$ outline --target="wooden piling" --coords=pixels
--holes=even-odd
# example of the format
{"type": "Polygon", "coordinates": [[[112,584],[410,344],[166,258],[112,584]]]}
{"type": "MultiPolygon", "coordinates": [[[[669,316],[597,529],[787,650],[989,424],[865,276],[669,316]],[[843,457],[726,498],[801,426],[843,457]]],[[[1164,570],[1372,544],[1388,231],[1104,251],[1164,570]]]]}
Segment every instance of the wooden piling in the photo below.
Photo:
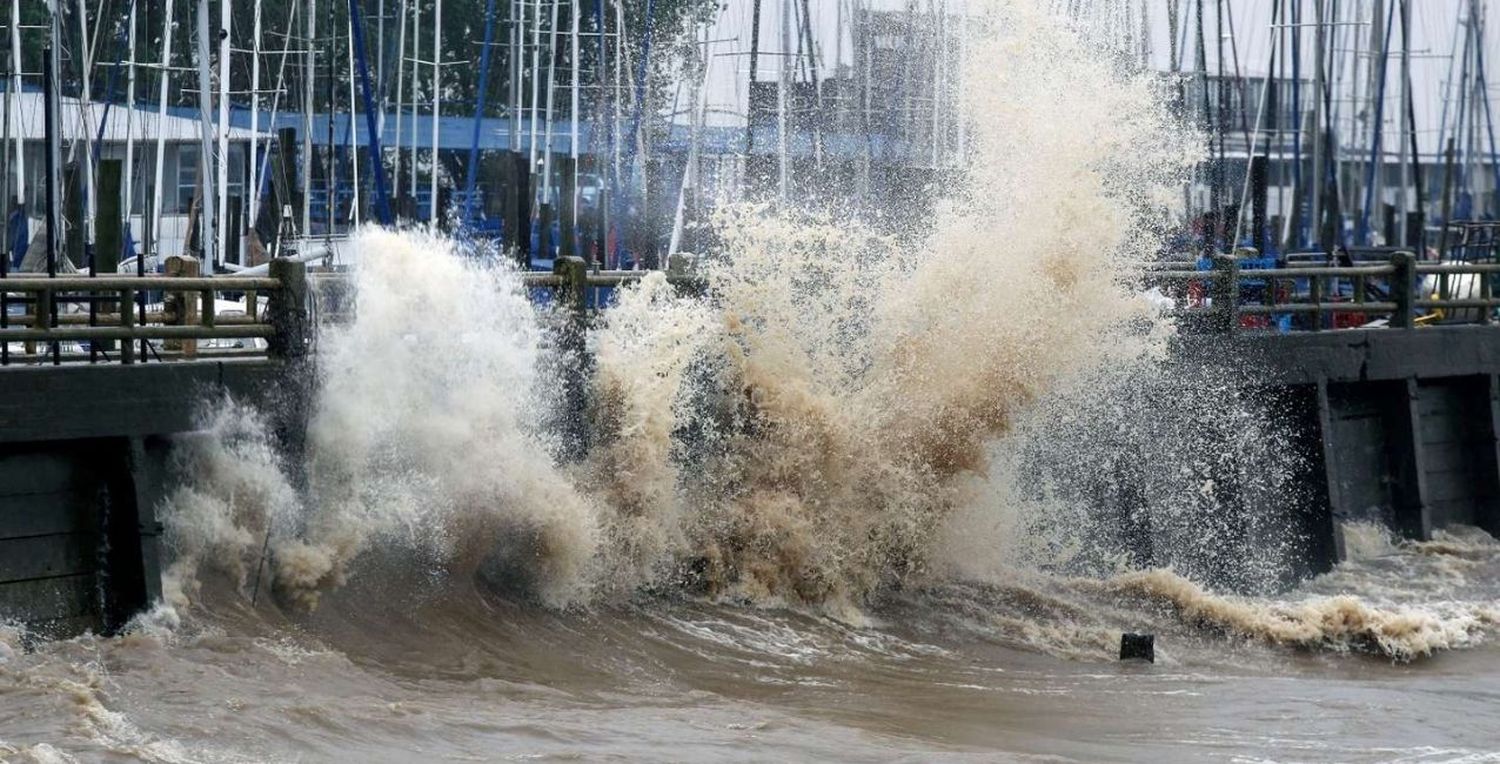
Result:
{"type": "MultiPolygon", "coordinates": [[[[164,323],[175,326],[192,326],[198,324],[200,295],[195,292],[167,291],[164,296],[164,311],[166,315],[164,323]]],[[[195,278],[199,276],[200,263],[196,258],[178,255],[166,258],[164,270],[166,276],[181,278],[195,278]]],[[[197,354],[197,341],[190,339],[168,339],[163,342],[164,349],[171,351],[180,351],[184,358],[193,359],[197,354]]]]}
{"type": "Polygon", "coordinates": [[[1216,330],[1223,333],[1231,333],[1235,330],[1237,322],[1239,290],[1239,268],[1237,259],[1234,255],[1216,254],[1211,261],[1215,277],[1213,284],[1213,298],[1216,330]]]}
{"type": "Polygon", "coordinates": [[[1418,275],[1416,271],[1416,257],[1412,252],[1402,251],[1393,254],[1391,260],[1395,270],[1391,277],[1390,290],[1391,300],[1397,305],[1390,322],[1391,328],[1412,328],[1415,324],[1414,297],[1418,287],[1418,275]]]}

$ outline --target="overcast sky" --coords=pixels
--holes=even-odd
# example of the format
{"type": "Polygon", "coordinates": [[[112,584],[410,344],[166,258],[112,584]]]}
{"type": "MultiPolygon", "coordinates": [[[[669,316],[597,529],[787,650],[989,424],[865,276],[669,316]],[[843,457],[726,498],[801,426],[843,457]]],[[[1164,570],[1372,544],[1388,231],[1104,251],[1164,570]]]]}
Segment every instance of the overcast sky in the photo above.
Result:
{"type": "MultiPolygon", "coordinates": [[[[1419,134],[1426,153],[1437,135],[1454,41],[1463,39],[1457,32],[1459,18],[1467,19],[1469,0],[1412,0],[1412,67],[1419,134]]],[[[753,0],[724,0],[716,24],[707,32],[712,58],[708,94],[710,123],[743,124],[753,0]]],[[[1153,67],[1166,71],[1170,65],[1169,7],[1180,6],[1184,23],[1178,34],[1186,35],[1187,49],[1181,53],[1184,68],[1194,68],[1196,23],[1191,14],[1197,0],[1036,0],[1055,6],[1081,6],[1110,25],[1140,27],[1142,7],[1148,16],[1149,46],[1153,67]]],[[[1274,34],[1292,35],[1299,30],[1270,28],[1274,0],[1225,0],[1225,68],[1232,71],[1236,58],[1242,73],[1264,73],[1268,64],[1274,34]]],[[[1363,53],[1370,49],[1374,0],[1346,0],[1340,4],[1344,24],[1330,29],[1331,42],[1340,53],[1345,84],[1340,90],[1343,98],[1354,97],[1355,46],[1363,53]]],[[[839,18],[849,19],[851,0],[811,0],[810,5],[823,75],[831,73],[838,62],[852,59],[847,29],[841,32],[839,18]]],[[[781,19],[784,0],[762,0],[760,78],[775,79],[782,60],[781,19]]],[[[1500,20],[1487,24],[1485,53],[1492,100],[1500,95],[1496,59],[1500,59],[1500,20]]],[[[1218,0],[1204,0],[1208,67],[1211,72],[1218,69],[1216,42],[1218,0]]],[[[918,11],[945,6],[956,14],[966,6],[966,0],[913,0],[918,11]]],[[[865,5],[896,11],[907,7],[907,0],[866,0],[865,5]]],[[[1393,60],[1388,79],[1388,103],[1396,102],[1399,69],[1393,60]]],[[[1478,0],[1481,14],[1493,20],[1500,0],[1478,0]]],[[[1311,54],[1313,28],[1301,28],[1305,57],[1311,54]]],[[[1400,50],[1401,36],[1398,18],[1390,42],[1393,50],[1400,50]]],[[[1301,0],[1305,15],[1311,17],[1314,0],[1301,0]]],[[[1394,127],[1395,111],[1388,105],[1385,119],[1394,127]]],[[[1368,75],[1362,73],[1359,88],[1364,94],[1368,75]]],[[[1368,67],[1369,58],[1361,55],[1362,67],[1368,67]]]]}

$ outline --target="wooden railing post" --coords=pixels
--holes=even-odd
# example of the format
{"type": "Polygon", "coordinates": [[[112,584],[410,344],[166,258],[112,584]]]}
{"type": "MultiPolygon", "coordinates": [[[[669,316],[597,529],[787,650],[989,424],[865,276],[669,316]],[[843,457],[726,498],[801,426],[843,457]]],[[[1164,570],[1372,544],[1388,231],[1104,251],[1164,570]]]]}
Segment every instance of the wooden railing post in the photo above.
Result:
{"type": "MultiPolygon", "coordinates": [[[[1486,270],[1476,274],[1478,289],[1477,299],[1488,301],[1492,299],[1493,289],[1492,274],[1486,270]]],[[[1483,325],[1491,324],[1493,320],[1494,306],[1484,305],[1479,310],[1478,322],[1483,325]]]]}
{"type": "Polygon", "coordinates": [[[667,262],[667,278],[679,295],[694,296],[700,295],[703,290],[703,284],[698,274],[698,257],[692,254],[684,253],[677,253],[669,256],[667,262]]]}
{"type": "Polygon", "coordinates": [[[308,289],[305,264],[285,259],[274,259],[268,265],[269,276],[279,282],[277,287],[270,292],[267,317],[274,333],[268,340],[268,355],[274,358],[293,359],[304,357],[308,353],[309,319],[307,308],[308,289]]]}
{"type": "Polygon", "coordinates": [[[558,257],[554,262],[554,273],[562,278],[563,284],[560,290],[560,304],[574,312],[576,317],[581,317],[586,309],[588,265],[584,259],[574,256],[558,257]]]}
{"type": "Polygon", "coordinates": [[[591,361],[586,351],[588,262],[576,256],[558,257],[554,263],[554,273],[563,280],[557,292],[559,305],[568,312],[558,339],[563,356],[564,369],[561,380],[565,412],[561,427],[562,448],[566,459],[582,459],[589,447],[588,414],[588,381],[592,373],[591,361]]]}
{"type": "MultiPolygon", "coordinates": [[[[176,326],[191,326],[198,322],[198,302],[197,295],[181,291],[167,290],[163,296],[165,324],[176,326]]],[[[194,278],[200,275],[200,265],[198,259],[187,256],[169,256],[164,263],[164,275],[171,277],[194,278]]],[[[172,340],[163,341],[163,347],[170,351],[180,351],[185,358],[196,357],[198,341],[192,339],[172,340]]]]}
{"type": "Polygon", "coordinates": [[[1218,254],[1213,256],[1212,265],[1215,277],[1213,283],[1213,298],[1216,330],[1223,333],[1232,333],[1236,327],[1238,315],[1239,289],[1239,270],[1237,258],[1232,255],[1218,254]]]}
{"type": "Polygon", "coordinates": [[[1418,287],[1415,256],[1412,252],[1402,251],[1393,254],[1391,262],[1395,270],[1391,276],[1390,286],[1391,298],[1396,307],[1390,323],[1392,328],[1412,328],[1415,324],[1415,316],[1414,297],[1418,287]]]}
{"type": "MultiPolygon", "coordinates": [[[[119,294],[120,300],[118,307],[121,327],[127,328],[133,328],[136,322],[135,305],[135,289],[122,289],[119,294]]],[[[132,340],[126,339],[121,344],[121,363],[127,365],[135,364],[135,344],[132,340]]]]}

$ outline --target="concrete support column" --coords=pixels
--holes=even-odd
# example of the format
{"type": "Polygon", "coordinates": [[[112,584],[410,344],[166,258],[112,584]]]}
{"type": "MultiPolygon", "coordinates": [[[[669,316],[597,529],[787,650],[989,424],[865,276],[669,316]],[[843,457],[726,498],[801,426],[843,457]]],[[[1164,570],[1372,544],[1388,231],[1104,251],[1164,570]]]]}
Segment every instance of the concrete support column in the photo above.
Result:
{"type": "Polygon", "coordinates": [[[1347,558],[1341,524],[1350,516],[1352,508],[1348,507],[1342,495],[1334,449],[1333,425],[1328,380],[1322,377],[1316,384],[1316,397],[1318,436],[1321,446],[1319,453],[1322,463],[1322,489],[1326,493],[1328,512],[1326,529],[1330,537],[1335,562],[1340,562],[1347,558]]]}
{"type": "Polygon", "coordinates": [[[1489,447],[1484,455],[1489,468],[1486,478],[1490,496],[1478,508],[1477,525],[1492,535],[1500,537],[1500,375],[1490,374],[1488,379],[1489,447]]]}
{"type": "Polygon", "coordinates": [[[1404,382],[1404,401],[1392,402],[1396,409],[1389,435],[1393,461],[1394,479],[1392,498],[1395,515],[1396,530],[1406,538],[1418,540],[1431,539],[1432,523],[1427,500],[1428,494],[1423,466],[1421,415],[1418,405],[1420,395],[1416,378],[1407,378],[1404,382]]]}

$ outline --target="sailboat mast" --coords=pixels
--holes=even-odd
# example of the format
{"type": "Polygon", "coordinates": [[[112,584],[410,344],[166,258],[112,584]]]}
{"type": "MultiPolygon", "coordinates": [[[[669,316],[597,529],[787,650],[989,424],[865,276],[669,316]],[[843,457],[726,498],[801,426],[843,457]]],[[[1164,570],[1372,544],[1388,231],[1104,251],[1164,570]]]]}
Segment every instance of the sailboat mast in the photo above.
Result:
{"type": "MultiPolygon", "coordinates": [[[[552,0],[549,15],[549,26],[548,62],[546,86],[547,90],[546,101],[543,161],[543,189],[542,202],[544,206],[551,204],[553,147],[552,142],[554,115],[557,48],[557,28],[560,0],[552,0]]],[[[544,231],[544,236],[550,235],[544,231]]]]}
{"type": "Polygon", "coordinates": [[[781,57],[778,86],[778,181],[779,197],[784,204],[788,201],[790,192],[789,183],[789,93],[791,72],[794,65],[791,61],[791,26],[792,4],[791,0],[783,0],[780,19],[781,45],[781,57]]]}
{"type": "Polygon", "coordinates": [[[136,110],[136,91],[137,5],[136,1],[132,0],[128,15],[127,46],[128,62],[127,66],[126,121],[126,153],[123,171],[123,187],[124,209],[123,222],[125,231],[131,231],[131,217],[133,212],[134,194],[133,186],[135,150],[134,117],[136,110]]]}
{"type": "Polygon", "coordinates": [[[754,93],[758,75],[757,69],[759,61],[760,37],[762,0],[754,0],[752,5],[751,34],[751,48],[749,52],[749,63],[746,118],[745,151],[746,161],[749,162],[754,148],[754,93]]]}
{"type": "MultiPolygon", "coordinates": [[[[12,0],[11,11],[11,79],[8,97],[14,108],[18,104],[22,89],[22,69],[20,19],[20,0],[12,0]]],[[[16,184],[16,197],[24,207],[26,197],[26,180],[23,131],[18,127],[15,138],[14,157],[16,184]]]]}
{"type": "Polygon", "coordinates": [[[86,0],[78,0],[79,27],[81,44],[84,48],[81,54],[80,140],[84,149],[83,158],[83,237],[85,256],[91,272],[94,264],[93,247],[95,240],[94,230],[97,211],[93,159],[93,148],[90,134],[91,96],[91,76],[92,62],[87,25],[86,0]]]}
{"type": "MultiPolygon", "coordinates": [[[[56,276],[58,255],[62,253],[61,242],[63,231],[62,221],[61,135],[59,123],[60,99],[58,94],[61,68],[61,56],[60,47],[62,40],[60,0],[48,0],[49,22],[49,45],[46,55],[46,69],[44,78],[46,151],[46,185],[47,215],[46,220],[48,276],[56,276]]],[[[52,346],[54,364],[58,362],[59,348],[56,342],[52,346]]]]}
{"type": "Polygon", "coordinates": [[[1401,177],[1398,199],[1398,228],[1396,242],[1403,246],[1412,245],[1409,228],[1410,190],[1413,182],[1411,163],[1417,161],[1417,157],[1410,151],[1409,140],[1412,134],[1411,114],[1407,106],[1412,100],[1412,89],[1410,65],[1411,8],[1408,0],[1398,0],[1402,34],[1402,46],[1400,56],[1401,99],[1399,108],[1400,114],[1400,139],[1399,158],[1401,177]]]}
{"type": "Polygon", "coordinates": [[[1317,242],[1326,250],[1330,244],[1324,236],[1323,208],[1326,173],[1324,150],[1325,145],[1323,125],[1324,113],[1325,65],[1325,24],[1324,0],[1315,0],[1314,7],[1315,22],[1313,104],[1313,151],[1311,187],[1311,221],[1317,242]]]}
{"type": "Polygon", "coordinates": [[[688,159],[685,165],[674,215],[668,250],[669,256],[680,253],[685,226],[688,204],[697,196],[698,182],[698,165],[700,161],[700,133],[706,109],[709,71],[710,73],[709,28],[704,27],[700,51],[702,71],[699,79],[694,82],[691,130],[688,159]]]}
{"type": "Polygon", "coordinates": [[[441,28],[443,0],[435,0],[434,9],[433,52],[433,111],[431,121],[432,147],[432,157],[429,183],[430,199],[430,219],[433,225],[438,224],[438,200],[439,136],[441,101],[441,71],[442,61],[441,44],[442,32],[441,28]]]}
{"type": "Polygon", "coordinates": [[[479,166],[479,144],[486,105],[494,20],[494,0],[486,0],[483,22],[483,41],[481,49],[478,82],[465,180],[463,210],[460,224],[466,228],[471,224],[479,166]]]}
{"type": "Polygon", "coordinates": [[[250,109],[251,150],[248,160],[249,173],[247,179],[246,192],[248,204],[248,215],[243,227],[248,231],[256,225],[260,201],[259,148],[259,100],[260,96],[261,38],[263,33],[262,20],[262,0],[255,0],[253,6],[253,26],[251,58],[251,91],[249,95],[250,109]]]}
{"type": "Polygon", "coordinates": [[[347,39],[352,43],[346,46],[349,77],[348,90],[350,115],[348,133],[350,137],[350,146],[349,155],[353,196],[351,207],[351,216],[353,224],[357,227],[361,222],[361,190],[358,151],[359,147],[358,130],[358,104],[355,89],[355,69],[353,40],[355,39],[354,15],[351,11],[348,17],[347,30],[347,39]]]}
{"type": "Polygon", "coordinates": [[[528,158],[528,172],[534,172],[537,164],[538,140],[538,126],[536,117],[540,109],[540,82],[538,74],[540,70],[540,49],[541,15],[540,0],[532,3],[533,10],[531,80],[530,136],[528,158]]]}
{"type": "Polygon", "coordinates": [[[566,222],[573,230],[577,230],[579,210],[579,190],[578,185],[580,142],[580,78],[581,72],[580,39],[581,13],[579,6],[580,0],[570,0],[571,16],[571,98],[569,115],[571,124],[570,137],[570,158],[571,188],[572,196],[569,207],[573,218],[566,222]]]}
{"type": "MultiPolygon", "coordinates": [[[[395,195],[399,197],[401,191],[402,169],[402,146],[401,142],[403,121],[404,85],[404,71],[407,23],[407,0],[402,0],[399,7],[400,21],[398,28],[395,117],[394,154],[395,163],[394,167],[393,186],[395,195]]],[[[398,221],[400,212],[405,207],[398,206],[398,221]]]]}
{"type": "Polygon", "coordinates": [[[149,211],[151,218],[147,223],[153,234],[146,238],[155,243],[157,255],[161,255],[160,222],[162,215],[165,149],[165,133],[162,127],[165,123],[170,81],[173,19],[175,0],[165,0],[165,8],[160,71],[155,156],[153,202],[149,211]]]}
{"type": "MultiPolygon", "coordinates": [[[[509,26],[510,30],[510,49],[509,53],[511,76],[510,93],[511,99],[509,133],[509,149],[514,154],[519,154],[520,130],[520,118],[522,107],[522,74],[521,69],[522,53],[521,49],[524,41],[524,7],[520,0],[512,0],[510,4],[509,26]]],[[[514,237],[516,232],[507,231],[506,235],[514,237]]]]}
{"type": "Polygon", "coordinates": [[[419,96],[420,52],[420,29],[421,1],[412,3],[412,22],[413,26],[412,49],[411,102],[412,107],[411,124],[409,192],[414,216],[416,214],[417,184],[418,129],[417,104],[419,96]]]}
{"type": "Polygon", "coordinates": [[[218,211],[214,255],[215,263],[225,259],[228,251],[227,242],[230,235],[238,236],[240,231],[227,231],[229,220],[228,174],[229,166],[229,96],[231,52],[230,46],[232,2],[220,2],[218,113],[218,131],[217,150],[214,158],[217,172],[218,211]]]}
{"type": "Polygon", "coordinates": [[[316,61],[315,57],[316,41],[317,0],[308,0],[307,15],[307,43],[304,58],[303,94],[304,102],[303,112],[302,173],[304,185],[302,219],[302,234],[304,238],[311,237],[311,222],[313,171],[313,147],[312,138],[316,73],[316,61]]]}
{"type": "Polygon", "coordinates": [[[200,177],[203,190],[200,207],[202,224],[200,244],[203,251],[203,261],[210,269],[218,264],[218,253],[215,249],[218,242],[214,203],[217,196],[215,186],[216,176],[212,162],[212,152],[214,147],[213,122],[211,117],[213,92],[210,68],[210,52],[209,7],[208,0],[199,0],[197,18],[197,38],[200,126],[201,130],[200,177]]]}

